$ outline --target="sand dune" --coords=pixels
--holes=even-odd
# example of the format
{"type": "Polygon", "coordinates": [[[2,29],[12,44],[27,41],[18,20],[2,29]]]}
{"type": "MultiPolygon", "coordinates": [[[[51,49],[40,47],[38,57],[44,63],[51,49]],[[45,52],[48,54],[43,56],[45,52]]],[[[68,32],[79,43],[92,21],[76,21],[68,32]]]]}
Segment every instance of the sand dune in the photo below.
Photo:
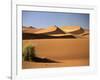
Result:
{"type": "Polygon", "coordinates": [[[47,37],[51,36],[49,37],[57,37],[66,36],[70,36],[77,37],[75,38],[81,37],[85,34],[86,35],[87,33],[87,36],[89,32],[88,31],[83,29],[79,26],[66,26],[60,27],[54,26],[50,26],[50,27],[43,29],[38,29],[30,27],[28,28],[23,28],[23,33],[27,34],[31,33],[29,34],[34,34],[33,37],[36,33],[37,37],[38,35],[42,36],[44,36],[40,34],[45,34],[45,38],[47,35],[47,37]]]}
{"type": "Polygon", "coordinates": [[[78,31],[82,28],[79,26],[61,26],[60,29],[66,33],[78,31]]]}
{"type": "Polygon", "coordinates": [[[25,33],[33,33],[33,35],[35,31],[36,32],[40,30],[41,30],[43,29],[39,29],[30,27],[24,27],[23,29],[22,27],[22,32],[25,33]]]}
{"type": "Polygon", "coordinates": [[[76,35],[80,36],[78,35],[82,36],[80,35],[82,34],[86,31],[84,29],[79,26],[64,26],[59,28],[65,32],[65,33],[69,33],[73,35],[74,36],[78,36],[76,35]]]}
{"type": "Polygon", "coordinates": [[[23,38],[22,42],[23,42],[22,46],[24,47],[30,45],[34,45],[33,48],[34,46],[35,53],[37,57],[49,59],[60,62],[61,63],[44,63],[32,62],[28,62],[24,61],[22,66],[24,69],[29,68],[39,68],[54,67],[58,67],[75,66],[85,66],[89,65],[89,30],[84,29],[79,26],[64,26],[60,27],[54,26],[50,26],[50,27],[42,29],[39,29],[30,27],[28,28],[25,27],[21,30],[23,31],[22,36],[23,38]]]}
{"type": "Polygon", "coordinates": [[[56,26],[51,26],[45,29],[41,30],[40,30],[34,33],[37,34],[65,34],[63,31],[56,26]]]}
{"type": "MultiPolygon", "coordinates": [[[[24,38],[23,44],[24,44],[23,46],[36,43],[37,44],[40,46],[36,47],[37,51],[40,55],[41,58],[41,55],[47,57],[48,57],[49,56],[51,58],[50,56],[55,57],[57,58],[57,56],[62,57],[56,54],[61,54],[62,52],[63,57],[61,58],[67,57],[65,58],[69,58],[73,57],[71,58],[77,57],[75,58],[82,57],[88,57],[88,53],[89,41],[88,43],[89,39],[88,40],[89,36],[89,32],[88,30],[84,30],[80,27],[81,26],[76,26],[66,27],[66,26],[58,28],[57,26],[53,26],[49,27],[46,29],[36,31],[35,34],[31,33],[31,34],[29,33],[23,33],[23,40],[24,38]],[[76,33],[80,33],[78,32],[82,32],[81,34],[76,35],[76,33]],[[62,33],[64,32],[70,32],[68,33],[62,33]],[[29,39],[35,39],[33,40],[27,40],[29,39]],[[83,32],[82,31],[82,30],[85,31],[83,32]],[[57,50],[55,49],[56,47],[57,49],[57,50]],[[54,52],[51,52],[52,50],[54,52]],[[70,39],[73,38],[75,39],[70,39]],[[42,45],[40,44],[43,43],[42,45]],[[71,56],[73,55],[74,57],[71,56]],[[79,36],[79,40],[78,38],[79,36]],[[67,37],[67,41],[66,39],[67,37]],[[49,50],[50,52],[48,52],[49,50]],[[87,39],[84,39],[85,38],[87,39]],[[42,39],[44,40],[41,40],[42,39]],[[50,40],[51,39],[53,40],[50,40]],[[46,55],[47,53],[47,56],[46,55]]],[[[31,30],[29,31],[31,32],[31,30]]]]}
{"type": "Polygon", "coordinates": [[[89,39],[39,39],[35,40],[23,40],[23,45],[24,47],[28,45],[34,45],[36,56],[43,58],[45,58],[50,59],[58,62],[60,63],[44,63],[40,62],[42,63],[34,62],[27,62],[25,61],[21,64],[23,64],[22,67],[23,69],[34,68],[44,68],[59,67],[78,66],[89,66],[89,39]]]}
{"type": "Polygon", "coordinates": [[[48,38],[46,39],[59,38],[74,38],[76,37],[72,34],[68,33],[66,33],[59,28],[60,27],[55,26],[51,26],[45,29],[41,29],[31,28],[27,28],[23,30],[23,39],[45,39],[48,38]]]}
{"type": "Polygon", "coordinates": [[[47,34],[39,34],[27,33],[23,33],[23,37],[22,35],[23,40],[36,39],[54,39],[58,38],[62,39],[67,38],[77,38],[73,36],[74,35],[66,34],[54,34],[56,35],[49,34],[51,35],[47,34]]]}
{"type": "Polygon", "coordinates": [[[51,26],[47,28],[39,31],[35,32],[35,34],[41,34],[51,32],[56,30],[57,28],[55,26],[51,26]]]}

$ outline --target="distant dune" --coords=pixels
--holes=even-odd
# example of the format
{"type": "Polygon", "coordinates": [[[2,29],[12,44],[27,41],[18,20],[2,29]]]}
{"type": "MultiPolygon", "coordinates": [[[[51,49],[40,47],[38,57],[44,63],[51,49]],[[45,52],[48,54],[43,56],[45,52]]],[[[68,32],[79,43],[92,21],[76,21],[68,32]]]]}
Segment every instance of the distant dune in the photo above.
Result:
{"type": "MultiPolygon", "coordinates": [[[[80,26],[63,26],[59,28],[64,31],[65,33],[69,33],[72,34],[73,36],[75,36],[75,37],[80,37],[80,38],[83,38],[83,36],[87,36],[86,38],[89,36],[89,30],[81,28],[80,26]]],[[[85,37],[84,37],[85,38],[85,37]]]]}
{"type": "Polygon", "coordinates": [[[60,27],[55,26],[51,26],[47,28],[39,31],[35,32],[35,34],[64,34],[66,33],[59,28],[60,27]]]}
{"type": "Polygon", "coordinates": [[[22,35],[23,40],[36,39],[53,39],[60,38],[61,39],[68,38],[66,39],[71,38],[77,38],[72,35],[66,34],[64,34],[61,35],[61,34],[56,35],[58,34],[54,35],[44,34],[39,34],[27,33],[22,33],[23,37],[22,35]]]}
{"type": "Polygon", "coordinates": [[[35,34],[43,34],[52,32],[56,31],[57,27],[53,26],[51,26],[49,27],[39,31],[35,32],[35,34]]]}
{"type": "Polygon", "coordinates": [[[30,27],[26,28],[28,27],[25,27],[21,30],[23,30],[23,39],[36,39],[34,38],[38,39],[42,38],[40,39],[48,38],[46,39],[50,38],[48,39],[53,38],[64,38],[62,37],[67,38],[76,38],[81,37],[79,38],[83,37],[84,33],[87,37],[85,38],[89,37],[86,35],[88,35],[88,31],[87,31],[83,29],[79,26],[65,26],[59,27],[55,26],[51,26],[46,28],[42,29],[44,28],[40,29],[30,27]]]}
{"type": "Polygon", "coordinates": [[[34,27],[23,27],[22,30],[23,33],[33,33],[38,31],[42,29],[38,29],[34,27]]]}
{"type": "Polygon", "coordinates": [[[81,30],[81,27],[79,26],[61,26],[60,29],[66,33],[79,31],[81,30]]]}

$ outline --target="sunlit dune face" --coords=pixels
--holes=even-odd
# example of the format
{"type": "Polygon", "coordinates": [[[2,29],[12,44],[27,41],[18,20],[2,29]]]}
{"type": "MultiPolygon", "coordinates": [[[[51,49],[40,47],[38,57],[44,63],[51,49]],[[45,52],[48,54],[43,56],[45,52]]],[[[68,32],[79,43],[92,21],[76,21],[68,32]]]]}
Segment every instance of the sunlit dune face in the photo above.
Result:
{"type": "Polygon", "coordinates": [[[80,26],[64,26],[60,27],[60,29],[67,33],[68,32],[72,32],[80,30],[80,26]]]}
{"type": "Polygon", "coordinates": [[[53,26],[51,26],[45,29],[40,30],[36,32],[35,33],[35,34],[39,34],[51,32],[56,31],[57,27],[53,26]]]}
{"type": "Polygon", "coordinates": [[[23,28],[22,31],[24,33],[34,33],[41,30],[43,29],[30,28],[23,28]]]}
{"type": "Polygon", "coordinates": [[[48,36],[74,36],[71,34],[48,34],[48,36]]]}
{"type": "MultiPolygon", "coordinates": [[[[64,27],[60,27],[58,28],[66,33],[78,31],[81,29],[80,26],[62,26],[64,27]]],[[[40,30],[34,33],[38,34],[50,32],[56,31],[58,27],[56,26],[51,26],[45,29],[40,30]]]]}

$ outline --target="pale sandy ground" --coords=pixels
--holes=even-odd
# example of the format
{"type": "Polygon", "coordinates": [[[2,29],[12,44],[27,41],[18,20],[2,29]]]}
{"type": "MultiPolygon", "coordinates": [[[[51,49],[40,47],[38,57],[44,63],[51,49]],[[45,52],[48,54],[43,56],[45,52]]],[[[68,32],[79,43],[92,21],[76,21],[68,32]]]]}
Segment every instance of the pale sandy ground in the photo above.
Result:
{"type": "Polygon", "coordinates": [[[24,61],[22,65],[22,67],[23,69],[28,68],[39,68],[54,67],[60,67],[75,66],[88,66],[89,64],[89,39],[83,39],[80,38],[76,39],[41,39],[27,40],[23,40],[23,47],[24,47],[28,45],[34,45],[36,54],[39,57],[44,57],[52,60],[59,61],[59,63],[42,63],[30,62],[26,62],[24,61]]]}

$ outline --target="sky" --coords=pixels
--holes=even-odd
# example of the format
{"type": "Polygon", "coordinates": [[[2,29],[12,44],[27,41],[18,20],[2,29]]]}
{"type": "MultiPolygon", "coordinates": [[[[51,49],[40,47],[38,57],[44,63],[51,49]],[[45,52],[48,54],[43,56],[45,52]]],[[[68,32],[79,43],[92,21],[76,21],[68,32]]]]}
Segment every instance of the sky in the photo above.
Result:
{"type": "Polygon", "coordinates": [[[46,12],[40,11],[42,12],[38,11],[22,11],[22,25],[25,26],[32,26],[38,28],[45,28],[46,27],[55,25],[59,27],[60,26],[82,26],[80,27],[88,29],[89,27],[89,14],[77,13],[69,13],[65,12],[67,13],[61,12],[46,12]]]}

